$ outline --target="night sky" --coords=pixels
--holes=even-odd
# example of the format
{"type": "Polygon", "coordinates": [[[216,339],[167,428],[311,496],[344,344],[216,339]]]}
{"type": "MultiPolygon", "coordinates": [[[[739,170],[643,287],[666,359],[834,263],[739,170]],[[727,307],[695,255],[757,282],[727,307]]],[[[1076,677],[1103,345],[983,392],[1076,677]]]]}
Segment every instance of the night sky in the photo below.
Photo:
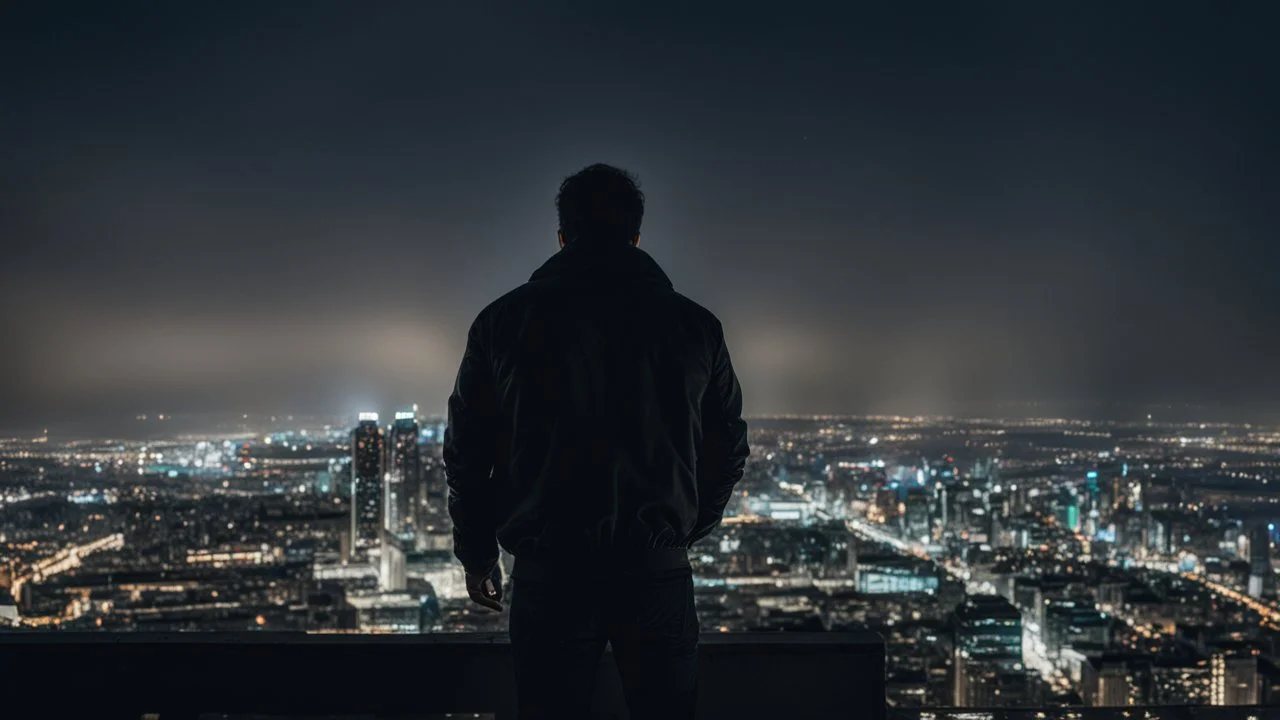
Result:
{"type": "Polygon", "coordinates": [[[600,4],[421,2],[31,2],[0,8],[0,424],[143,412],[384,409],[414,403],[442,412],[470,320],[490,300],[521,282],[556,249],[554,195],[562,177],[593,161],[615,163],[638,173],[649,202],[641,240],[682,291],[722,316],[751,412],[962,412],[988,401],[1204,402],[1250,410],[1280,408],[1280,83],[1274,12],[1264,3],[900,3],[836,10],[796,3],[632,3],[629,12],[600,4]]]}

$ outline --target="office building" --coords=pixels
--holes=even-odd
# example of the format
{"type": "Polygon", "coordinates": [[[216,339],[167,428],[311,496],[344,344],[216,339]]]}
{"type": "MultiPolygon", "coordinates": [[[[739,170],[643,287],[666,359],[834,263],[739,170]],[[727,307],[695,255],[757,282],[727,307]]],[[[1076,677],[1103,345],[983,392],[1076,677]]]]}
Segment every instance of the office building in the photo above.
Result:
{"type": "Polygon", "coordinates": [[[1073,487],[1065,486],[1060,489],[1055,510],[1055,516],[1059,526],[1072,532],[1080,531],[1080,499],[1073,487]]]}
{"type": "Polygon", "coordinates": [[[384,523],[383,514],[383,468],[384,436],[376,413],[360,413],[359,423],[352,433],[351,440],[352,461],[351,466],[351,544],[353,551],[377,546],[384,523]]]}
{"type": "Polygon", "coordinates": [[[953,701],[958,707],[983,707],[998,691],[1007,700],[1011,694],[1025,690],[1025,673],[1022,662],[1022,614],[1007,600],[997,595],[973,595],[957,607],[952,620],[955,636],[953,663],[953,701]]]}
{"type": "Polygon", "coordinates": [[[347,601],[356,611],[356,626],[361,633],[417,633],[421,632],[422,608],[422,601],[420,597],[406,592],[384,593],[349,594],[347,601]]]}
{"type": "Polygon", "coordinates": [[[407,587],[406,564],[405,550],[400,537],[384,528],[381,539],[379,551],[379,589],[384,592],[395,592],[404,591],[407,587]]]}
{"type": "Polygon", "coordinates": [[[1084,682],[1084,699],[1090,707],[1121,707],[1132,705],[1134,701],[1132,688],[1133,679],[1127,663],[1123,661],[1106,661],[1100,658],[1095,658],[1085,663],[1084,682]]]}
{"type": "Polygon", "coordinates": [[[1208,660],[1197,657],[1158,657],[1151,665],[1149,683],[1149,693],[1144,700],[1146,704],[1167,705],[1202,705],[1209,704],[1211,697],[1212,678],[1208,660]]]}
{"type": "Polygon", "coordinates": [[[926,544],[932,541],[931,494],[922,489],[913,489],[907,493],[904,505],[903,529],[910,540],[926,544]]]}
{"type": "Polygon", "coordinates": [[[985,663],[966,663],[958,670],[956,691],[953,701],[957,707],[980,708],[1011,706],[1023,706],[1037,703],[1035,675],[1031,671],[1002,669],[985,663]]]}
{"type": "Polygon", "coordinates": [[[1257,598],[1275,599],[1276,595],[1274,575],[1271,565],[1271,541],[1269,525],[1259,523],[1250,533],[1250,574],[1248,584],[1248,595],[1257,598]]]}
{"type": "Polygon", "coordinates": [[[1022,668],[1022,620],[1020,612],[1008,600],[996,595],[973,595],[957,608],[954,621],[955,626],[956,648],[965,658],[993,663],[1001,667],[1018,670],[1022,668]]]}
{"type": "Polygon", "coordinates": [[[1249,653],[1237,654],[1219,651],[1213,654],[1210,661],[1211,673],[1210,700],[1212,705],[1226,706],[1247,705],[1255,705],[1259,703],[1259,678],[1257,657],[1249,653]]]}
{"type": "Polygon", "coordinates": [[[928,561],[913,557],[906,557],[894,554],[869,554],[861,557],[855,556],[857,572],[855,576],[855,586],[859,592],[871,595],[886,594],[924,593],[936,590],[939,586],[937,567],[928,561]]]}
{"type": "Polygon", "coordinates": [[[418,526],[418,516],[422,499],[422,466],[419,447],[419,425],[414,411],[396,413],[395,420],[390,428],[387,445],[386,471],[384,480],[385,516],[385,527],[396,535],[411,534],[418,526]]]}

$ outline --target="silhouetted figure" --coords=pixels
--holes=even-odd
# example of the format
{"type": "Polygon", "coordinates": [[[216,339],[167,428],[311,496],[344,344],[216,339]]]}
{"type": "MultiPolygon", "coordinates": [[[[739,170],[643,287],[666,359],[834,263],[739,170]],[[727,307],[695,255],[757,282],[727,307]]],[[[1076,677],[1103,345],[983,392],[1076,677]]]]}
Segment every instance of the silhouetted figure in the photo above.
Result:
{"type": "Polygon", "coordinates": [[[444,452],[456,554],[465,567],[470,598],[487,607],[502,610],[498,543],[514,555],[510,626],[521,718],[580,717],[588,712],[597,665],[607,642],[612,644],[633,718],[689,718],[695,709],[698,628],[687,548],[714,530],[743,471],[748,449],[740,389],[718,320],[712,313],[674,291],[668,277],[637,245],[645,201],[633,176],[617,168],[595,164],[564,180],[557,198],[560,249],[526,283],[485,308],[472,325],[450,405],[444,452]]]}

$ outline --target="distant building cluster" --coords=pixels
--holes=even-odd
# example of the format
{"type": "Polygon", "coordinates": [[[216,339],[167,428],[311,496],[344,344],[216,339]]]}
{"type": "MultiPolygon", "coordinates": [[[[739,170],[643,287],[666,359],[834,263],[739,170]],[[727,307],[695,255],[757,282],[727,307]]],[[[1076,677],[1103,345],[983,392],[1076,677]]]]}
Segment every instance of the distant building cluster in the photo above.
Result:
{"type": "MultiPolygon", "coordinates": [[[[1280,434],[1273,429],[1227,424],[881,417],[813,417],[752,420],[753,455],[721,527],[691,551],[703,629],[724,632],[876,630],[887,641],[887,702],[895,708],[1052,706],[1243,705],[1280,703],[1280,616],[1273,553],[1280,502],[1280,434]]],[[[469,604],[453,551],[440,456],[444,425],[414,409],[383,416],[370,412],[350,418],[236,417],[194,434],[172,432],[173,416],[139,416],[140,439],[62,438],[57,433],[0,441],[0,627],[129,631],[232,630],[397,633],[503,630],[506,618],[469,604]]]]}

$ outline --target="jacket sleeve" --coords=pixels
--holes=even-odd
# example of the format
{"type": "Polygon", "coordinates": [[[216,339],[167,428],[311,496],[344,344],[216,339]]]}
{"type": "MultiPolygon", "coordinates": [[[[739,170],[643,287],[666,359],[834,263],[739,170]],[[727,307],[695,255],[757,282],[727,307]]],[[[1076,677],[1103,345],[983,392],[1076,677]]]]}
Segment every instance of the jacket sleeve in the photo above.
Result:
{"type": "Polygon", "coordinates": [[[499,555],[496,538],[495,497],[491,483],[495,460],[498,427],[496,389],[484,339],[481,319],[472,324],[454,389],[448,401],[448,422],[442,451],[448,490],[448,507],[453,526],[454,553],[468,573],[488,575],[496,565],[499,555]]]}
{"type": "Polygon", "coordinates": [[[717,322],[712,368],[711,381],[704,396],[702,407],[703,438],[697,460],[698,520],[688,542],[691,545],[709,535],[720,522],[735,486],[742,478],[749,451],[746,422],[742,419],[742,394],[724,338],[722,329],[717,322]]]}

